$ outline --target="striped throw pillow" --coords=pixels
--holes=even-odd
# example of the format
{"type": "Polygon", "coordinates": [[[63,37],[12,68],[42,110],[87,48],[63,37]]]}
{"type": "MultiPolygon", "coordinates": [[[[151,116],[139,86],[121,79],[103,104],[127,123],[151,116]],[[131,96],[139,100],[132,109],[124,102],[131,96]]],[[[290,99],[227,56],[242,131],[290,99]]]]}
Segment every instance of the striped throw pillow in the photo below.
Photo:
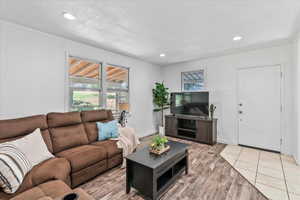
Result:
{"type": "Polygon", "coordinates": [[[36,129],[34,132],[20,139],[0,144],[0,185],[4,192],[11,194],[16,192],[22,183],[25,176],[32,168],[34,166],[42,162],[43,161],[53,157],[53,155],[49,152],[39,129],[36,129]]]}

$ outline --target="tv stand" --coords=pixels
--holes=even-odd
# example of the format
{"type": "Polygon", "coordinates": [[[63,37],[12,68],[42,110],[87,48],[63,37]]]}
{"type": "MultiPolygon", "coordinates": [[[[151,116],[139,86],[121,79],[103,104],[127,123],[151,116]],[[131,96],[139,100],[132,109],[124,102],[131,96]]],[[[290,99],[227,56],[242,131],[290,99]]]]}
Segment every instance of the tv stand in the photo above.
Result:
{"type": "Polygon", "coordinates": [[[165,134],[168,136],[180,138],[208,144],[212,145],[216,144],[217,134],[217,119],[212,119],[205,117],[198,116],[182,115],[166,115],[165,118],[165,134]]]}

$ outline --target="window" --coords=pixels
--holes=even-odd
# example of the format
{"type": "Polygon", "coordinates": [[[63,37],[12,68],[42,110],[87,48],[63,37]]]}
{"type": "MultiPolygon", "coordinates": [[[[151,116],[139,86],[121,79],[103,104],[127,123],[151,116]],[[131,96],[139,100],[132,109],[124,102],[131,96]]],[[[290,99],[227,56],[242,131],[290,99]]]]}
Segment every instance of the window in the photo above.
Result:
{"type": "Polygon", "coordinates": [[[68,75],[69,79],[69,110],[73,111],[92,110],[103,108],[104,106],[109,109],[117,116],[122,110],[129,111],[129,68],[118,66],[112,65],[102,66],[100,62],[90,61],[92,60],[83,59],[75,57],[69,57],[68,61],[69,65],[68,75]],[[102,74],[102,71],[106,73],[102,74]]]}
{"type": "Polygon", "coordinates": [[[102,90],[101,85],[102,87],[101,80],[101,64],[96,62],[92,61],[85,60],[74,57],[69,57],[69,81],[70,103],[70,111],[92,110],[101,108],[102,104],[102,90]]]}
{"type": "Polygon", "coordinates": [[[109,65],[110,66],[106,66],[106,89],[107,93],[106,98],[106,103],[107,109],[110,109],[116,114],[124,110],[129,112],[129,69],[124,67],[109,65]]]}
{"type": "Polygon", "coordinates": [[[182,90],[185,91],[199,91],[204,89],[204,70],[198,70],[200,71],[182,72],[181,76],[182,82],[182,90]]]}

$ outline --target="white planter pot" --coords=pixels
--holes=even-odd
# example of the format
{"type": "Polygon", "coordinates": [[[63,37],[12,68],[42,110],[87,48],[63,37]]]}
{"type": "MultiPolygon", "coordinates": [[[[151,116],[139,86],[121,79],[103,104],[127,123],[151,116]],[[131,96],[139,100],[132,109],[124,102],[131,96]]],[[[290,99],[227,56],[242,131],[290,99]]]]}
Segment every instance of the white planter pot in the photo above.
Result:
{"type": "Polygon", "coordinates": [[[165,130],[164,126],[159,126],[159,135],[164,136],[165,134],[165,130]]]}

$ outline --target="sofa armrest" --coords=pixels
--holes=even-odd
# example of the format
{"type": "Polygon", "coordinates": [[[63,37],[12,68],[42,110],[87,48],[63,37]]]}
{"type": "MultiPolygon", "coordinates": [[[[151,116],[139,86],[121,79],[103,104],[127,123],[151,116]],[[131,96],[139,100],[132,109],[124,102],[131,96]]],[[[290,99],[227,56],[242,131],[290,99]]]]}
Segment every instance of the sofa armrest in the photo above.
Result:
{"type": "Polygon", "coordinates": [[[69,185],[72,183],[70,183],[70,179],[71,167],[69,161],[64,158],[51,158],[41,163],[33,168],[30,173],[30,177],[32,181],[33,187],[51,180],[60,180],[64,182],[69,185]]]}
{"type": "MultiPolygon", "coordinates": [[[[45,183],[45,185],[50,185],[47,183],[57,183],[57,181],[51,181],[54,180],[59,180],[64,182],[68,185],[70,186],[71,184],[70,177],[71,167],[69,161],[63,158],[51,158],[35,166],[25,177],[20,187],[15,194],[7,194],[2,191],[0,191],[0,200],[6,200],[11,199],[16,196],[17,196],[25,191],[32,189],[32,190],[36,190],[44,185],[43,183],[45,183]]],[[[39,192],[35,192],[34,193],[37,197],[39,194],[39,192]]],[[[26,192],[23,194],[27,194],[26,192]]],[[[45,193],[40,193],[43,194],[45,193]]]]}
{"type": "Polygon", "coordinates": [[[9,200],[52,200],[55,198],[66,195],[67,194],[72,192],[71,188],[68,186],[63,182],[59,180],[54,180],[56,181],[51,181],[44,183],[25,191],[14,197],[9,200]]]}

